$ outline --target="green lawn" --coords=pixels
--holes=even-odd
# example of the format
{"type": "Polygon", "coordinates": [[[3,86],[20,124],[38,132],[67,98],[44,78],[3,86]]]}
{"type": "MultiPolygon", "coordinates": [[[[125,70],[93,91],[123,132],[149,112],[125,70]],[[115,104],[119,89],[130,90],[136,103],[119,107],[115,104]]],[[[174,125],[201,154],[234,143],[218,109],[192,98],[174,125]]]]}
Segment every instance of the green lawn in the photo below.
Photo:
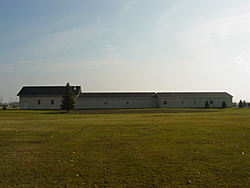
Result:
{"type": "Polygon", "coordinates": [[[250,186],[250,109],[219,109],[194,111],[190,110],[186,111],[172,110],[167,113],[159,112],[159,109],[150,109],[150,114],[147,109],[138,111],[132,110],[125,113],[110,114],[83,114],[84,111],[73,111],[68,114],[64,114],[59,111],[0,110],[0,187],[8,188],[23,187],[124,187],[245,187],[250,186]]]}

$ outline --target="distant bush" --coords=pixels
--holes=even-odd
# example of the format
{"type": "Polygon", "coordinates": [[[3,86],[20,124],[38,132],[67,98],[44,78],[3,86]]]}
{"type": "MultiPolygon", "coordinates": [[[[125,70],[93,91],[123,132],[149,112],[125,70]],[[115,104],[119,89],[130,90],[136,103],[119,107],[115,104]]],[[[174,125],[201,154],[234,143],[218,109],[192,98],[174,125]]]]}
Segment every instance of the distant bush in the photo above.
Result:
{"type": "Polygon", "coordinates": [[[244,99],[243,103],[243,107],[247,107],[247,103],[244,99]]]}
{"type": "Polygon", "coordinates": [[[4,104],[2,110],[7,110],[6,104],[5,106],[4,104]]]}
{"type": "Polygon", "coordinates": [[[243,103],[241,99],[238,106],[239,108],[243,108],[243,103]]]}
{"type": "Polygon", "coordinates": [[[209,108],[210,106],[209,107],[209,103],[210,102],[206,101],[205,106],[205,108],[209,108]]]}
{"type": "Polygon", "coordinates": [[[224,100],[222,103],[222,108],[227,108],[226,102],[224,100]]]}

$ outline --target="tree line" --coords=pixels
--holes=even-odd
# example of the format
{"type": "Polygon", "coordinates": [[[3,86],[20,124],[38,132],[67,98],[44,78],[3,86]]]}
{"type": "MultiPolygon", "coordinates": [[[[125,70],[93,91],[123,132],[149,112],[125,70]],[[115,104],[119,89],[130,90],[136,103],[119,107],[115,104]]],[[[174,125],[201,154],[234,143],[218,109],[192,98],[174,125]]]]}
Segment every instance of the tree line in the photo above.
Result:
{"type": "Polygon", "coordinates": [[[238,106],[239,108],[250,107],[250,102],[246,102],[244,99],[244,101],[240,100],[238,104],[238,106]]]}

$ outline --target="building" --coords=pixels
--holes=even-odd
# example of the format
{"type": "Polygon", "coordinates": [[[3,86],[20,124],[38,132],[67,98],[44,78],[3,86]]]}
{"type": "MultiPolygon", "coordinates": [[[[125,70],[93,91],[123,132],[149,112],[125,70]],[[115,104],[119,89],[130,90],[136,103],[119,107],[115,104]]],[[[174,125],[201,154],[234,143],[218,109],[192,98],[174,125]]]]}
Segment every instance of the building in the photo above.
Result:
{"type": "MultiPolygon", "coordinates": [[[[65,86],[24,86],[17,95],[18,97],[19,95],[19,105],[20,109],[60,109],[61,99],[63,94],[65,90],[65,86]]],[[[79,86],[73,86],[72,88],[74,96],[77,98],[81,92],[81,87],[79,86]]]]}
{"type": "MultiPolygon", "coordinates": [[[[114,92],[90,93],[82,92],[81,86],[72,86],[72,90],[75,96],[76,102],[76,109],[113,109],[117,108],[121,109],[130,108],[130,109],[135,108],[204,108],[206,101],[208,101],[211,108],[219,108],[222,106],[222,102],[225,101],[228,107],[232,107],[232,96],[226,92],[114,92]]],[[[17,95],[19,96],[20,100],[20,109],[60,109],[61,99],[65,89],[65,86],[34,86],[36,87],[24,86],[17,95]]]]}
{"type": "Polygon", "coordinates": [[[158,106],[158,101],[157,94],[154,92],[137,92],[123,93],[119,92],[113,93],[115,92],[111,93],[81,93],[77,99],[77,108],[84,108],[82,109],[91,108],[99,108],[103,109],[120,108],[122,109],[127,108],[157,108],[158,106]]]}

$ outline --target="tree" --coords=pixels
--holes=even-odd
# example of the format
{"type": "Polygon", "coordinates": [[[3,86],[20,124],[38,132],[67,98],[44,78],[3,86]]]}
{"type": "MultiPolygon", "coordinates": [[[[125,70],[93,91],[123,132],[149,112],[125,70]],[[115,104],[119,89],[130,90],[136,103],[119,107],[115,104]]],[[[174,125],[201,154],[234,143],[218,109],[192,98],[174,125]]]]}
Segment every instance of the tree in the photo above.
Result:
{"type": "Polygon", "coordinates": [[[206,101],[205,106],[205,108],[209,108],[210,106],[209,107],[209,103],[210,102],[206,101]]]}
{"type": "Polygon", "coordinates": [[[5,106],[4,104],[2,110],[7,110],[6,104],[5,106]]]}
{"type": "Polygon", "coordinates": [[[222,108],[227,108],[226,102],[224,100],[222,103],[222,108]]]}
{"type": "Polygon", "coordinates": [[[67,83],[65,89],[65,91],[62,97],[61,102],[61,106],[60,104],[61,110],[67,110],[67,114],[69,111],[70,110],[75,109],[75,101],[74,97],[75,98],[73,93],[72,88],[69,84],[70,83],[67,83]]]}
{"type": "Polygon", "coordinates": [[[244,99],[243,103],[243,107],[247,107],[247,103],[244,99]]]}
{"type": "Polygon", "coordinates": [[[243,103],[241,99],[238,106],[239,108],[243,108],[243,103]]]}

